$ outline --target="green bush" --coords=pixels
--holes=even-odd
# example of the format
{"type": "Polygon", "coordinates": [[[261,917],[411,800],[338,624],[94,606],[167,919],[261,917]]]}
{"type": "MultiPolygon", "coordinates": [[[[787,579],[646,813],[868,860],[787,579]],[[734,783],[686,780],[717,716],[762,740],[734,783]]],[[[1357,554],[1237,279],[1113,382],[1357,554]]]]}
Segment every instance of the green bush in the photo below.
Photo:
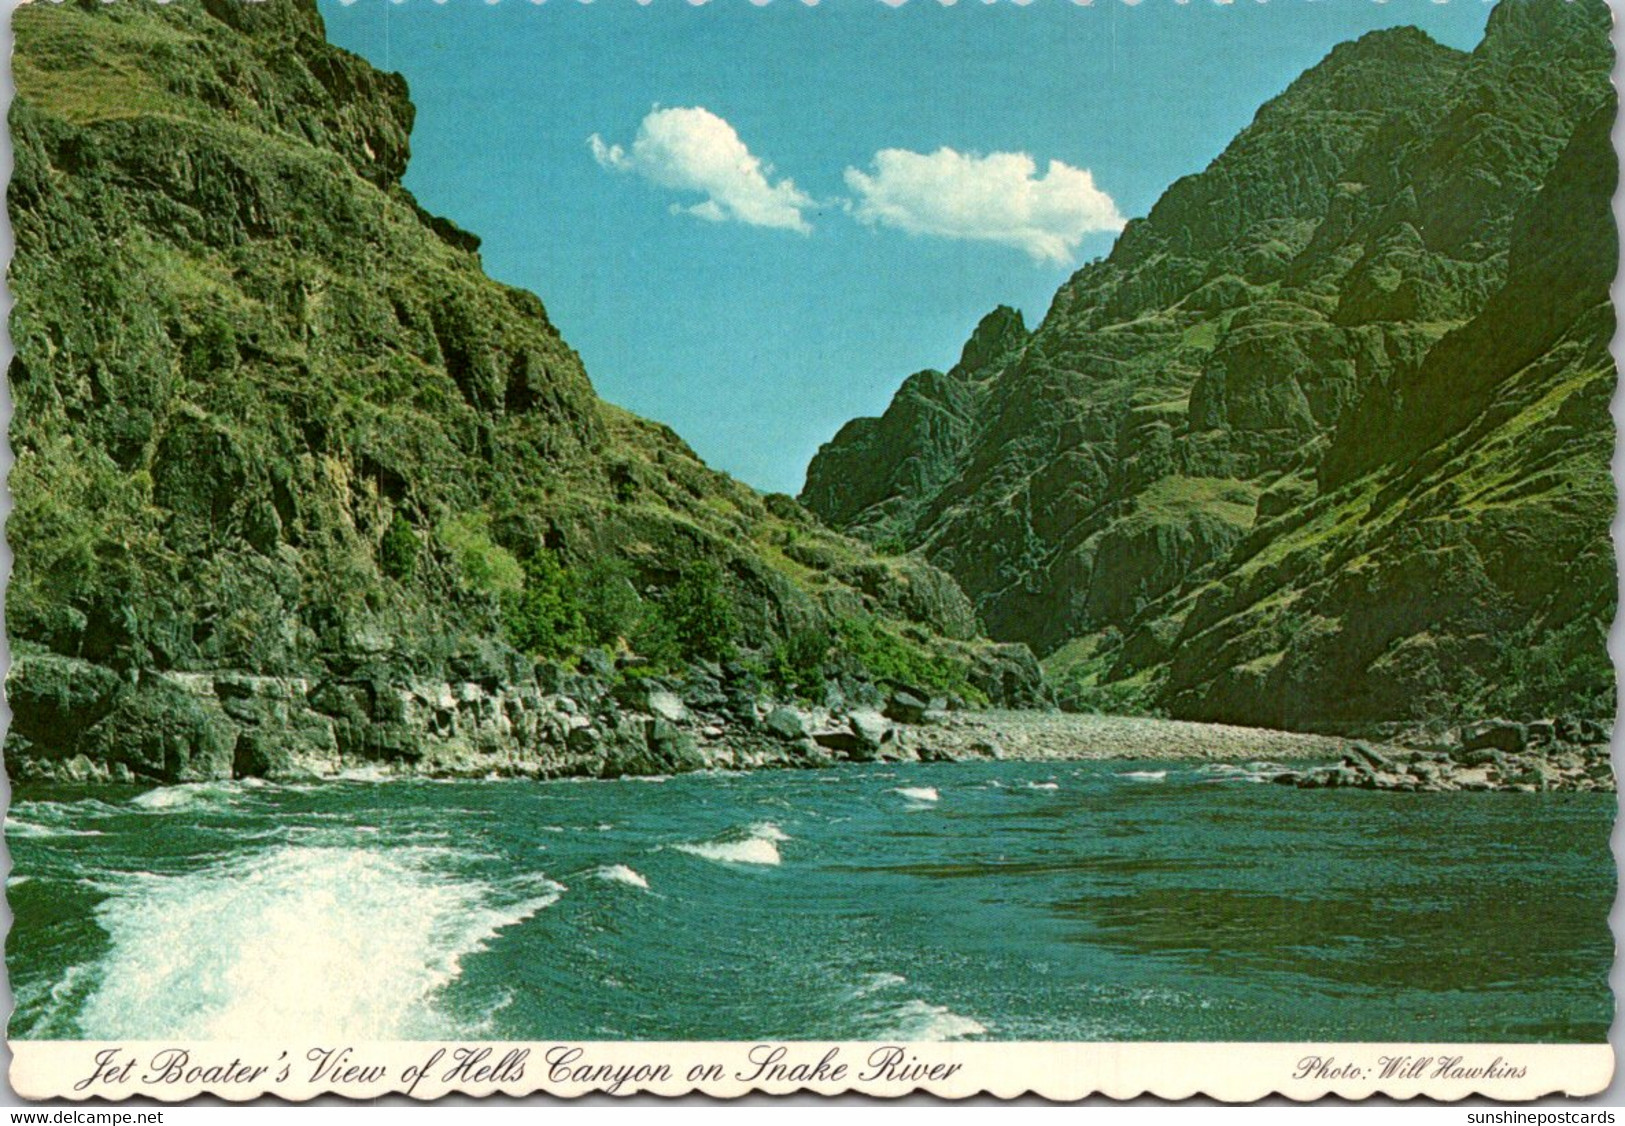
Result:
{"type": "Polygon", "coordinates": [[[420,547],[418,539],[410,524],[397,510],[381,541],[378,556],[379,567],[387,577],[400,581],[409,580],[415,573],[420,547]]]}
{"type": "Polygon", "coordinates": [[[489,535],[489,517],[482,512],[451,517],[437,528],[437,537],[454,562],[461,586],[467,591],[501,597],[516,595],[525,587],[525,573],[518,560],[509,552],[495,543],[489,535]]]}
{"type": "Polygon", "coordinates": [[[643,611],[642,601],[635,588],[631,569],[619,559],[604,557],[593,561],[579,575],[576,583],[583,625],[588,643],[611,648],[624,639],[631,639],[637,632],[643,611]]]}
{"type": "Polygon", "coordinates": [[[509,642],[524,653],[550,658],[560,658],[578,651],[587,639],[587,630],[579,591],[573,575],[560,565],[553,553],[544,548],[538,550],[523,562],[523,586],[504,598],[504,628],[509,642]]]}
{"type": "Polygon", "coordinates": [[[706,561],[693,564],[683,570],[677,582],[645,612],[636,640],[637,650],[657,666],[672,667],[685,662],[701,659],[720,661],[731,659],[736,654],[737,621],[732,605],[723,587],[723,572],[716,564],[706,561]]]}
{"type": "Polygon", "coordinates": [[[874,680],[904,683],[935,691],[958,694],[969,699],[984,700],[984,695],[969,684],[964,664],[946,655],[935,654],[892,633],[873,618],[843,618],[836,622],[835,633],[841,655],[858,666],[856,670],[874,680]]]}
{"type": "Polygon", "coordinates": [[[1096,715],[1126,715],[1160,717],[1164,713],[1155,706],[1155,688],[1149,685],[1123,682],[1091,683],[1080,677],[1064,679],[1055,685],[1059,706],[1066,712],[1096,715]]]}
{"type": "Polygon", "coordinates": [[[836,641],[834,633],[826,626],[800,630],[794,633],[785,641],[774,647],[765,670],[765,679],[784,692],[804,697],[823,684],[828,660],[836,641]]]}
{"type": "Polygon", "coordinates": [[[189,338],[184,345],[182,361],[183,372],[190,380],[207,381],[235,371],[239,361],[238,344],[234,328],[222,315],[214,313],[209,315],[197,333],[189,338]]]}
{"type": "Polygon", "coordinates": [[[1584,616],[1555,629],[1546,629],[1533,622],[1509,637],[1489,675],[1478,710],[1484,713],[1529,718],[1568,715],[1611,720],[1615,709],[1615,684],[1613,667],[1608,654],[1606,627],[1598,620],[1584,616]]]}

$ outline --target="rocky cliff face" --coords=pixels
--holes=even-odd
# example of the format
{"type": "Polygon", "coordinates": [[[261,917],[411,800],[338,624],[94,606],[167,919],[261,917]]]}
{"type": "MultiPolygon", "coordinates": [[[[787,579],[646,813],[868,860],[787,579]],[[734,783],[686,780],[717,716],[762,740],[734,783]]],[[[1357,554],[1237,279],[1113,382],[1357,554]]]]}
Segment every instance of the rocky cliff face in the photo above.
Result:
{"type": "Polygon", "coordinates": [[[1493,12],[1482,45],[1463,56],[1408,28],[1342,45],[1269,104],[1206,171],[1175,183],[1146,218],[1130,224],[1107,259],[1083,268],[1059,291],[1045,320],[995,371],[979,373],[975,398],[957,398],[954,442],[910,445],[894,430],[863,486],[906,478],[899,468],[922,456],[934,464],[933,487],[859,492],[838,482],[866,425],[851,424],[810,465],[804,500],[830,522],[864,537],[894,536],[951,572],[976,602],[995,637],[1032,642],[1078,706],[1165,708],[1183,716],[1303,727],[1422,717],[1450,707],[1612,709],[1604,636],[1613,613],[1608,332],[1614,229],[1605,207],[1613,154],[1589,132],[1612,114],[1608,9],[1602,3],[1508,0],[1493,12]]]}
{"type": "MultiPolygon", "coordinates": [[[[681,588],[703,608],[739,640],[740,677],[757,680],[780,645],[849,622],[863,622],[872,650],[944,670],[970,690],[1036,692],[1031,655],[977,641],[977,616],[953,580],[922,560],[884,556],[821,528],[787,498],[766,499],[707,467],[669,430],[603,404],[536,296],[492,282],[481,271],[476,237],[424,211],[400,185],[414,113],[404,81],[328,44],[311,0],[204,0],[188,4],[32,5],[15,13],[17,98],[10,118],[17,162],[7,201],[16,238],[11,488],[17,505],[6,532],[16,557],[6,608],[17,664],[8,755],[14,767],[86,755],[99,770],[122,745],[136,774],[161,778],[268,768],[254,730],[309,731],[300,753],[344,759],[404,757],[424,726],[388,702],[408,690],[428,700],[473,683],[490,699],[532,683],[537,649],[568,665],[593,598],[620,606],[601,643],[612,647],[681,588]]],[[[814,693],[864,670],[802,645],[801,688],[814,693]]],[[[538,749],[530,727],[507,725],[515,754],[538,749]]]]}

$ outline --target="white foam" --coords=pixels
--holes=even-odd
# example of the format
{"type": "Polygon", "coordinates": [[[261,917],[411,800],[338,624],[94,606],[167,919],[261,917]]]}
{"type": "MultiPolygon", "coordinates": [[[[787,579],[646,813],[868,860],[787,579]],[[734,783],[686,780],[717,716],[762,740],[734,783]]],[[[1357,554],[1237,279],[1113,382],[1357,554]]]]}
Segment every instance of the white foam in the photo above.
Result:
{"type": "Polygon", "coordinates": [[[742,840],[676,845],[678,850],[710,860],[727,863],[775,866],[781,864],[781,857],[777,846],[773,841],[756,838],[742,840]]]}
{"type": "Polygon", "coordinates": [[[1055,782],[1029,782],[1026,787],[1033,790],[1048,791],[1055,791],[1059,789],[1059,784],[1055,782]]]}
{"type": "Polygon", "coordinates": [[[130,804],[145,810],[165,810],[190,807],[202,804],[227,804],[242,791],[241,783],[225,782],[199,782],[179,784],[157,788],[143,792],[130,800],[130,804]]]}
{"type": "Polygon", "coordinates": [[[936,802],[940,800],[939,791],[934,787],[898,787],[892,791],[912,801],[919,802],[936,802]]]}
{"type": "Polygon", "coordinates": [[[886,1036],[881,1038],[916,1042],[952,1040],[985,1034],[988,1029],[975,1019],[954,1013],[945,1006],[935,1006],[921,1000],[912,1000],[899,1007],[892,1019],[894,1023],[886,1036]]]}
{"type": "Polygon", "coordinates": [[[29,1034],[35,1038],[76,1039],[79,1035],[72,1022],[72,1014],[77,1007],[77,999],[90,984],[93,976],[90,964],[78,964],[69,967],[47,990],[28,990],[25,998],[23,990],[19,989],[17,999],[19,1012],[44,998],[41,1014],[29,1034]]]}
{"type": "Polygon", "coordinates": [[[595,870],[594,875],[601,880],[620,883],[646,890],[650,887],[647,880],[642,874],[625,865],[617,864],[601,867],[595,870]]]}
{"type": "Polygon", "coordinates": [[[379,764],[364,765],[348,767],[339,771],[336,777],[339,781],[356,782],[380,782],[393,780],[396,776],[390,768],[379,764]]]}
{"type": "Polygon", "coordinates": [[[60,826],[41,825],[26,821],[14,816],[8,816],[5,821],[6,833],[20,837],[46,838],[57,837],[91,837],[105,835],[98,830],[76,829],[60,826]]]}
{"type": "Polygon", "coordinates": [[[678,850],[707,859],[725,863],[776,866],[782,862],[777,844],[791,839],[775,823],[763,821],[753,824],[745,837],[692,844],[680,844],[675,846],[678,850]]]}
{"type": "Polygon", "coordinates": [[[859,984],[846,991],[843,995],[846,1000],[855,1000],[886,989],[905,984],[908,980],[901,975],[887,972],[867,974],[859,984]]]}
{"type": "Polygon", "coordinates": [[[1212,782],[1239,781],[1254,783],[1267,782],[1287,768],[1276,764],[1259,761],[1255,761],[1240,765],[1225,763],[1205,764],[1196,768],[1196,773],[1202,776],[1204,781],[1212,782]]]}
{"type": "Polygon", "coordinates": [[[1168,772],[1164,771],[1133,771],[1120,773],[1116,776],[1129,780],[1141,782],[1160,782],[1165,780],[1168,772]]]}
{"type": "Polygon", "coordinates": [[[10,814],[40,824],[53,825],[65,823],[73,824],[89,819],[120,815],[128,811],[95,798],[69,802],[61,802],[45,800],[32,801],[28,800],[15,801],[10,808],[10,814]]]}
{"type": "Polygon", "coordinates": [[[100,983],[80,1012],[81,1035],[94,1039],[241,1039],[275,1037],[367,1040],[438,1038],[458,1034],[433,1007],[437,994],[461,973],[461,958],[481,949],[501,931],[555,902],[564,888],[542,876],[527,876],[500,889],[463,875],[434,871],[416,851],[284,845],[253,857],[182,876],[131,878],[97,909],[97,921],[110,937],[110,950],[99,968],[100,983]]]}
{"type": "Polygon", "coordinates": [[[30,881],[32,877],[25,875],[14,875],[7,878],[7,885],[10,887],[16,887],[21,885],[30,881]]]}

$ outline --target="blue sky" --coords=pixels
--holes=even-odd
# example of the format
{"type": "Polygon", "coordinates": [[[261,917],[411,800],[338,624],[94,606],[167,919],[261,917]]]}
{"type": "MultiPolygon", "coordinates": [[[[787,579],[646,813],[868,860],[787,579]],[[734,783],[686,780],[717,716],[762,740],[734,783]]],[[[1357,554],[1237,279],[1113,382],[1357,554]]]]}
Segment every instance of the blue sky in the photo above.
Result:
{"type": "Polygon", "coordinates": [[[1174,178],[1202,169],[1269,99],[1338,43],[1378,27],[1415,24],[1448,45],[1468,49],[1479,40],[1490,5],[1481,0],[1279,0],[1032,3],[913,0],[896,9],[874,0],[795,2],[620,0],[476,3],[472,0],[320,0],[332,40],[407,78],[418,110],[406,183],[425,206],[480,234],[488,273],[538,293],[605,398],[671,425],[709,462],[764,490],[798,492],[809,457],[851,416],[881,412],[903,377],[924,367],[949,367],[978,318],[999,303],[1018,306],[1035,325],[1059,284],[1084,262],[1107,253],[1121,219],[1143,215],[1174,178]]]}

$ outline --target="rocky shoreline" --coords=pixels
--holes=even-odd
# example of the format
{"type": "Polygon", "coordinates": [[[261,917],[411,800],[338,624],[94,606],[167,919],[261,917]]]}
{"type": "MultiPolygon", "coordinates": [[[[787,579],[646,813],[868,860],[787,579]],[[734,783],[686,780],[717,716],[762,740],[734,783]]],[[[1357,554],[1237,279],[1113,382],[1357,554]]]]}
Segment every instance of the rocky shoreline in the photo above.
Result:
{"type": "Polygon", "coordinates": [[[1218,724],[1033,710],[980,710],[906,686],[831,681],[822,704],[776,700],[740,665],[695,664],[679,677],[647,676],[594,652],[575,671],[538,663],[525,678],[490,669],[472,678],[392,679],[377,675],[319,679],[222,673],[144,673],[128,678],[72,658],[49,655],[20,657],[7,681],[14,720],[6,744],[7,767],[13,782],[164,784],[254,777],[309,781],[364,767],[409,777],[496,778],[620,777],[711,770],[825,767],[836,763],[1115,759],[1306,763],[1272,777],[1284,786],[1386,790],[1613,790],[1615,783],[1602,728],[1563,721],[1528,726],[1494,722],[1463,729],[1439,745],[1419,748],[1218,724]]]}
{"type": "Polygon", "coordinates": [[[949,737],[943,721],[965,701],[847,678],[827,682],[822,704],[777,700],[746,665],[697,662],[679,676],[648,676],[635,660],[618,663],[603,651],[590,651],[574,670],[493,649],[486,662],[449,677],[406,677],[386,673],[317,677],[251,675],[239,672],[142,672],[126,675],[76,659],[43,653],[18,658],[6,683],[14,719],[6,741],[7,768],[14,782],[179,783],[250,777],[292,781],[328,777],[356,768],[381,768],[401,776],[550,778],[672,774],[698,770],[815,767],[841,762],[928,761],[999,755],[996,745],[977,747],[949,737]]]}
{"type": "Polygon", "coordinates": [[[1529,793],[1555,791],[1618,791],[1606,730],[1591,721],[1559,720],[1522,724],[1501,720],[1483,721],[1456,729],[1447,740],[1433,740],[1421,747],[1389,746],[1380,749],[1363,742],[1351,743],[1339,764],[1302,771],[1282,771],[1271,781],[1300,788],[1352,788],[1404,792],[1505,791],[1529,793]]]}

